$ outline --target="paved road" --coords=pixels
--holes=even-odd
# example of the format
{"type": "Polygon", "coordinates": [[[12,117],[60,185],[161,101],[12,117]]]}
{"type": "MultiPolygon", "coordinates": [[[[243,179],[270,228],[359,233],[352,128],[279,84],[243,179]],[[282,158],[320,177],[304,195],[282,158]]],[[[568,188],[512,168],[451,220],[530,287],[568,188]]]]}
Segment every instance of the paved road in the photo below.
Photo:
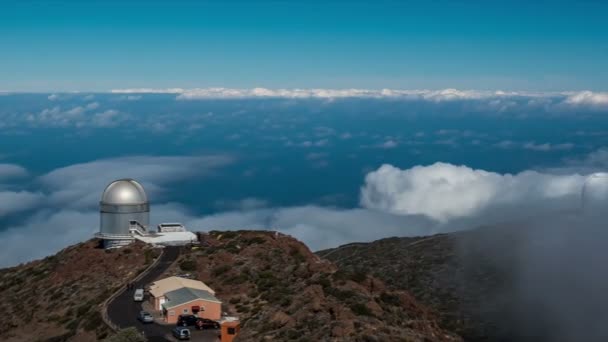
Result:
{"type": "MultiPolygon", "coordinates": [[[[122,328],[131,327],[135,327],[139,330],[144,332],[149,341],[168,341],[166,335],[170,333],[171,327],[163,326],[156,324],[143,324],[137,320],[137,316],[141,308],[141,303],[135,302],[133,300],[134,289],[130,290],[125,290],[112,301],[108,305],[108,316],[112,322],[122,328]]],[[[165,247],[164,252],[159,261],[148,273],[135,283],[135,288],[144,288],[144,286],[158,279],[162,274],[180,255],[180,247],[165,247]]]]}

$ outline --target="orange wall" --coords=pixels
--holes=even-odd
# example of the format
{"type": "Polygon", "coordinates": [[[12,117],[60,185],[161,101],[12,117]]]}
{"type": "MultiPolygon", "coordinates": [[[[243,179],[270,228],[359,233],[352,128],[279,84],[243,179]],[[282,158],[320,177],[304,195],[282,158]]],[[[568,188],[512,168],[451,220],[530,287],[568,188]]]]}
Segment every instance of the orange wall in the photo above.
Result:
{"type": "Polygon", "coordinates": [[[221,326],[221,342],[232,342],[238,333],[240,329],[240,325],[239,322],[223,322],[221,326]],[[229,334],[228,331],[229,328],[234,328],[236,333],[237,334],[229,334]]]}
{"type": "Polygon", "coordinates": [[[151,295],[150,298],[150,302],[153,306],[154,310],[162,310],[162,307],[160,307],[160,297],[158,297],[158,298],[151,295]]]}
{"type": "Polygon", "coordinates": [[[206,318],[214,320],[219,320],[221,317],[221,303],[211,302],[203,300],[197,300],[172,308],[166,312],[165,321],[169,323],[177,323],[178,316],[182,314],[192,314],[191,310],[192,306],[197,306],[201,307],[201,310],[198,314],[198,317],[206,318]],[[202,309],[204,307],[204,312],[202,309]]]}

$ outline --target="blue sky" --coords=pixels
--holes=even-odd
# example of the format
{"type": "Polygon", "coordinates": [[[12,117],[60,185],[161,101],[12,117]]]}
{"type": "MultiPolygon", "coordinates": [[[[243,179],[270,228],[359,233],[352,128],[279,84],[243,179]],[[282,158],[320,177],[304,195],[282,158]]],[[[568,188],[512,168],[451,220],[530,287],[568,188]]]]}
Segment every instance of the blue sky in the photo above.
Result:
{"type": "Polygon", "coordinates": [[[63,91],[74,90],[103,91],[115,88],[146,87],[202,87],[217,86],[247,88],[259,86],[273,88],[315,87],[326,88],[355,88],[439,89],[443,88],[529,90],[607,90],[608,84],[608,3],[601,1],[544,1],[532,3],[525,1],[312,1],[302,2],[278,1],[98,1],[4,1],[0,5],[0,45],[2,52],[0,67],[0,91],[63,91]]]}

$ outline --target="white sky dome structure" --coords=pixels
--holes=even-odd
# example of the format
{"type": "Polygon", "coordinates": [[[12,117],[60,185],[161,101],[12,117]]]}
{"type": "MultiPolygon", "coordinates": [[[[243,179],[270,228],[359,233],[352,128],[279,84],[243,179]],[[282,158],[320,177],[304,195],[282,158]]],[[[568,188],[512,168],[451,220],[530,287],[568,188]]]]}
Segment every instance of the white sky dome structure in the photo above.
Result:
{"type": "Polygon", "coordinates": [[[132,179],[124,179],[111,182],[104,191],[101,201],[103,203],[120,205],[121,204],[128,204],[126,205],[135,204],[146,203],[148,202],[146,194],[142,186],[136,181],[132,179]]]}
{"type": "Polygon", "coordinates": [[[608,173],[596,173],[589,176],[586,180],[582,190],[582,207],[585,215],[595,216],[608,215],[608,173]]]}
{"type": "Polygon", "coordinates": [[[112,182],[107,186],[102,195],[100,203],[100,230],[97,236],[103,239],[105,248],[119,247],[133,241],[132,230],[136,230],[142,235],[147,233],[147,228],[149,224],[149,213],[150,209],[148,200],[144,188],[136,181],[132,179],[121,179],[112,182]]]}
{"type": "Polygon", "coordinates": [[[183,245],[197,240],[197,235],[189,231],[180,223],[169,223],[159,224],[158,231],[149,230],[150,205],[143,186],[133,179],[120,179],[110,183],[105,189],[101,197],[100,206],[100,231],[94,235],[103,240],[104,249],[124,247],[137,239],[146,243],[157,245],[183,245]]]}

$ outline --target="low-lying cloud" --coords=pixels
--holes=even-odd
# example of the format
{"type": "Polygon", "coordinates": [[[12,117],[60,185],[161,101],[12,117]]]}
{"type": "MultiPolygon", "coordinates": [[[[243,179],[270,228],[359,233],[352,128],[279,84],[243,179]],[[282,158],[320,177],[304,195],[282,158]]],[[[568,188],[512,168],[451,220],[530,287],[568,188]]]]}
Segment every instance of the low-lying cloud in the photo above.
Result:
{"type": "Polygon", "coordinates": [[[169,184],[190,177],[204,177],[214,170],[233,162],[233,157],[222,155],[215,156],[136,156],[98,160],[86,163],[72,165],[57,169],[39,178],[39,182],[51,192],[48,199],[51,203],[58,205],[67,205],[71,207],[93,207],[98,204],[100,193],[111,181],[129,176],[140,181],[150,195],[158,197],[162,195],[164,184],[169,184]]]}
{"type": "MultiPolygon", "coordinates": [[[[56,252],[62,248],[78,242],[90,239],[99,226],[98,205],[103,189],[111,181],[129,176],[140,181],[144,186],[148,195],[158,200],[163,198],[165,186],[187,178],[200,178],[208,176],[215,170],[231,163],[234,159],[230,156],[218,155],[203,156],[137,156],[107,159],[72,165],[54,170],[32,180],[32,184],[38,185],[36,193],[20,189],[15,190],[16,185],[6,186],[7,190],[2,191],[3,180],[0,176],[0,218],[24,211],[21,222],[16,217],[0,231],[0,267],[7,266],[45,256],[56,252]]],[[[27,172],[21,166],[1,164],[0,171],[4,169],[4,181],[8,180],[7,176],[24,176],[27,172]]],[[[168,207],[160,206],[161,213],[170,214],[178,210],[184,218],[188,212],[181,206],[168,207]]]]}
{"type": "Polygon", "coordinates": [[[595,92],[587,91],[583,91],[581,92],[569,93],[565,101],[566,103],[574,105],[584,104],[588,105],[597,106],[608,106],[608,93],[604,92],[599,93],[595,92]]]}
{"type": "Polygon", "coordinates": [[[534,171],[527,171],[516,174],[501,174],[444,163],[436,163],[429,166],[419,166],[404,170],[388,165],[384,165],[367,175],[361,193],[361,204],[365,207],[401,215],[410,215],[417,214],[424,215],[443,223],[456,218],[474,216],[487,209],[524,204],[541,205],[545,206],[547,202],[552,202],[555,209],[572,207],[576,206],[585,177],[580,175],[557,175],[545,174],[534,171]]]}
{"type": "MultiPolygon", "coordinates": [[[[24,116],[27,123],[32,126],[39,127],[113,127],[128,119],[128,115],[124,114],[122,116],[118,110],[112,109],[97,111],[100,106],[99,102],[93,102],[83,105],[78,105],[67,108],[60,106],[55,106],[43,109],[37,113],[29,113],[24,116]]],[[[21,121],[21,117],[11,117],[17,122],[21,121]]]]}
{"type": "Polygon", "coordinates": [[[587,91],[571,92],[540,92],[518,91],[504,91],[460,90],[451,88],[439,90],[430,90],[426,89],[418,90],[382,89],[333,89],[313,88],[309,89],[297,88],[288,89],[248,88],[235,88],[212,87],[208,88],[195,88],[191,89],[177,88],[158,89],[148,88],[115,89],[110,92],[120,94],[177,94],[177,99],[182,100],[213,99],[277,98],[300,99],[316,98],[321,99],[356,98],[423,100],[435,102],[469,100],[487,100],[498,107],[506,108],[517,103],[507,100],[524,100],[529,105],[542,105],[549,102],[566,105],[575,106],[581,105],[597,107],[608,106],[608,93],[587,91]]]}
{"type": "Polygon", "coordinates": [[[22,177],[27,175],[27,170],[24,168],[18,165],[12,164],[0,164],[0,181],[2,181],[11,178],[18,177],[22,177]]]}
{"type": "Polygon", "coordinates": [[[503,174],[446,163],[418,166],[403,170],[390,165],[384,165],[366,175],[360,194],[361,208],[339,208],[314,205],[287,207],[270,207],[265,199],[247,198],[242,201],[217,202],[218,208],[226,211],[200,217],[181,204],[163,201],[165,186],[181,179],[204,176],[230,163],[232,158],[224,156],[180,157],[129,157],[101,160],[60,168],[35,179],[44,196],[32,192],[30,202],[24,199],[17,201],[25,207],[34,210],[31,218],[0,232],[0,248],[3,252],[2,267],[56,252],[61,247],[90,238],[98,226],[97,206],[101,192],[109,181],[127,176],[140,180],[155,204],[152,208],[153,223],[165,221],[183,221],[193,230],[273,229],[289,234],[303,241],[313,250],[328,248],[349,242],[368,241],[391,236],[418,236],[471,228],[519,218],[533,217],[553,212],[580,209],[580,192],[586,177],[575,170],[589,171],[602,165],[603,154],[599,151],[585,160],[568,162],[568,173],[555,170],[521,172],[516,174],[503,174]],[[35,232],[39,244],[36,248],[38,254],[34,255],[20,253],[29,234],[35,232]],[[45,243],[52,238],[53,244],[45,243]]]}

